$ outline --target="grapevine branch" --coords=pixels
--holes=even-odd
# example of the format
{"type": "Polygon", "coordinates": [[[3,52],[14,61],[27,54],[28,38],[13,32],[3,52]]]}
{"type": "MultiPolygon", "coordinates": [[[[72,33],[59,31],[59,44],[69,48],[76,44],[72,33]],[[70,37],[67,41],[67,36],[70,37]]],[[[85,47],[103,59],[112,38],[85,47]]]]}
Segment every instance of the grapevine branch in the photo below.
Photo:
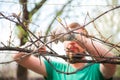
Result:
{"type": "MultiPolygon", "coordinates": [[[[32,42],[32,43],[25,48],[13,47],[8,46],[0,47],[0,51],[13,51],[26,52],[29,54],[26,54],[20,58],[18,58],[18,59],[6,62],[1,62],[0,64],[7,64],[13,62],[17,60],[21,60],[25,57],[30,55],[34,55],[43,56],[54,69],[59,72],[65,73],[65,72],[63,72],[59,70],[55,69],[55,68],[51,63],[46,57],[47,56],[49,56],[58,57],[70,62],[71,63],[79,63],[77,62],[84,63],[102,63],[117,64],[119,65],[120,63],[120,57],[118,56],[112,57],[98,56],[94,56],[86,54],[83,55],[83,54],[72,55],[71,57],[69,56],[64,55],[60,55],[57,53],[52,49],[48,46],[48,44],[54,42],[58,40],[66,35],[67,35],[74,32],[76,30],[81,28],[77,28],[70,31],[65,32],[67,33],[53,34],[55,35],[42,36],[39,38],[28,29],[26,27],[21,21],[21,18],[15,14],[14,13],[10,16],[6,16],[2,13],[0,11],[0,19],[5,19],[15,23],[21,25],[22,28],[30,34],[37,40],[33,41],[32,42]],[[30,49],[27,49],[27,47],[29,47],[35,43],[38,41],[43,44],[36,50],[35,51],[30,49]],[[50,52],[46,52],[46,54],[45,54],[38,52],[38,49],[43,46],[44,46],[45,46],[50,49],[50,52]],[[80,60],[81,57],[85,57],[83,56],[92,57],[101,58],[103,59],[99,61],[93,60],[95,59],[89,60],[80,60]],[[56,38],[46,43],[41,40],[41,38],[43,38],[50,37],[52,36],[56,36],[58,37],[54,37],[56,38]]],[[[86,37],[91,39],[92,40],[96,40],[101,42],[105,44],[110,47],[113,47],[110,49],[115,48],[120,48],[120,46],[117,44],[115,44],[108,42],[105,41],[90,35],[80,34],[81,35],[86,36],[86,37]]],[[[85,23],[83,27],[85,27],[96,20],[109,12],[114,10],[120,8],[120,6],[117,6],[103,13],[92,20],[86,24],[85,23]]],[[[66,72],[67,73],[65,74],[70,74],[75,72],[79,70],[79,69],[73,72],[66,72]]],[[[76,34],[78,34],[77,32],[76,34]]]]}

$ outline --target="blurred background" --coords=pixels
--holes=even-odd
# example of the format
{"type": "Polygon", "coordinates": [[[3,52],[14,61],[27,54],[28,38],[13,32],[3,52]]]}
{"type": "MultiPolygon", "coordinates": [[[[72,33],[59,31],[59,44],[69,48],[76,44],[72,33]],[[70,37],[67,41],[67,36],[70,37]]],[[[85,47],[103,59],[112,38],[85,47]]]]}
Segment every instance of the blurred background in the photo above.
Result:
{"type": "MultiPolygon", "coordinates": [[[[72,22],[77,22],[81,24],[82,25],[84,25],[91,21],[95,18],[103,13],[108,10],[120,5],[120,0],[58,0],[10,0],[0,0],[0,13],[1,13],[8,17],[12,19],[11,15],[16,15],[20,17],[23,23],[27,25],[27,28],[35,34],[38,35],[49,35],[54,29],[59,28],[61,27],[60,22],[64,24],[68,24],[72,22]]],[[[119,8],[114,10],[107,13],[85,27],[87,30],[89,34],[96,36],[99,38],[104,40],[109,38],[109,41],[115,44],[119,43],[120,39],[120,10],[119,8]]],[[[19,80],[23,79],[26,80],[31,80],[34,78],[38,78],[38,80],[42,80],[42,76],[35,73],[26,69],[14,62],[10,63],[3,63],[12,60],[12,54],[17,52],[13,51],[4,51],[0,50],[0,80],[15,80],[15,79],[19,80]]],[[[8,46],[12,46],[17,47],[24,45],[26,43],[28,35],[19,25],[11,21],[7,20],[0,15],[0,47],[8,46]]],[[[52,47],[56,52],[60,54],[64,54],[64,51],[63,46],[61,42],[57,42],[59,43],[57,44],[52,43],[52,47]]],[[[120,77],[120,67],[119,64],[115,76],[114,74],[115,79],[120,77]]],[[[113,51],[117,54],[119,54],[119,52],[113,51]]]]}

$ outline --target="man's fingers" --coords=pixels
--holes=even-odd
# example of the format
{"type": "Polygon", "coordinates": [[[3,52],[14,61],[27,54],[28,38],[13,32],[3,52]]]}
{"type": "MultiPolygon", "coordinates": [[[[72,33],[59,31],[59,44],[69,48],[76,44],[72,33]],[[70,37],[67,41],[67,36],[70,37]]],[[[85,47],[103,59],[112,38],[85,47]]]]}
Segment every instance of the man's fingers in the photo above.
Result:
{"type": "Polygon", "coordinates": [[[46,52],[46,48],[47,47],[43,46],[37,50],[39,51],[37,52],[46,52]]]}

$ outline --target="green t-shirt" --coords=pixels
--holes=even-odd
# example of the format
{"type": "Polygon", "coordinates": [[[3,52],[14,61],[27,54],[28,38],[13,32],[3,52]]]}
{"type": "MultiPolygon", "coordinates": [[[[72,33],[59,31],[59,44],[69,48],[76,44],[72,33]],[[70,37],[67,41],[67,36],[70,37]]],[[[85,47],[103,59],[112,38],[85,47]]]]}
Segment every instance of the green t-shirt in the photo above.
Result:
{"type": "MultiPolygon", "coordinates": [[[[54,68],[53,70],[53,66],[52,68],[51,65],[46,61],[44,61],[46,67],[47,77],[45,77],[45,80],[105,80],[100,71],[99,66],[99,64],[93,64],[88,66],[83,69],[78,71],[74,74],[67,75],[67,74],[57,72],[54,68]]],[[[58,70],[66,72],[72,72],[76,70],[76,69],[69,65],[65,63],[60,63],[51,61],[52,65],[58,70]]],[[[113,80],[111,79],[113,78],[109,79],[108,80],[113,80]]]]}

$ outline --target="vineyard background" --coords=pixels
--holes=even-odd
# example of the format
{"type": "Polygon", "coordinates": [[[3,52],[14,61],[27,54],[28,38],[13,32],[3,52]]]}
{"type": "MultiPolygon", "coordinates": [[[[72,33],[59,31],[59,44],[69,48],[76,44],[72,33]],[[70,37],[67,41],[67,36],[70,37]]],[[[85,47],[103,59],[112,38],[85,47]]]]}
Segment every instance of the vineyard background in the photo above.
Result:
{"type": "MultiPolygon", "coordinates": [[[[98,16],[108,10],[120,5],[120,1],[118,0],[89,0],[91,1],[85,0],[60,0],[59,2],[56,0],[0,0],[0,8],[1,6],[0,13],[0,40],[0,47],[10,46],[19,47],[25,44],[27,40],[28,34],[29,33],[25,32],[20,26],[22,25],[16,24],[16,23],[9,20],[2,16],[3,13],[6,17],[11,19],[17,21],[13,16],[16,16],[20,18],[22,23],[26,25],[29,30],[36,35],[48,35],[57,28],[61,28],[61,24],[59,23],[68,24],[75,21],[83,25],[91,21],[98,16]]],[[[119,45],[120,37],[120,12],[120,8],[119,8],[102,15],[102,16],[85,27],[89,33],[90,34],[99,38],[103,40],[106,40],[115,44],[119,45]]],[[[12,51],[6,50],[7,51],[0,50],[0,64],[0,73],[0,77],[6,78],[5,80],[14,80],[9,78],[10,77],[18,79],[16,80],[22,79],[27,80],[30,78],[36,78],[43,77],[31,71],[28,71],[19,65],[14,62],[5,64],[1,62],[5,62],[12,60],[12,54],[17,52],[16,51],[12,51]],[[20,75],[19,71],[23,71],[23,75],[25,76],[18,76],[20,75]]],[[[56,43],[58,44],[52,43],[49,45],[53,50],[60,54],[64,54],[64,49],[62,48],[63,46],[61,42],[56,43]],[[61,49],[58,48],[61,47],[61,49]]],[[[113,80],[116,80],[120,77],[120,67],[119,64],[116,73],[114,77],[117,78],[113,80]]],[[[114,52],[115,53],[119,55],[120,52],[113,50],[114,52]]],[[[48,40],[44,39],[44,43],[48,40]]],[[[2,78],[0,80],[4,80],[2,78]]],[[[117,49],[120,50],[120,48],[117,49]]]]}

